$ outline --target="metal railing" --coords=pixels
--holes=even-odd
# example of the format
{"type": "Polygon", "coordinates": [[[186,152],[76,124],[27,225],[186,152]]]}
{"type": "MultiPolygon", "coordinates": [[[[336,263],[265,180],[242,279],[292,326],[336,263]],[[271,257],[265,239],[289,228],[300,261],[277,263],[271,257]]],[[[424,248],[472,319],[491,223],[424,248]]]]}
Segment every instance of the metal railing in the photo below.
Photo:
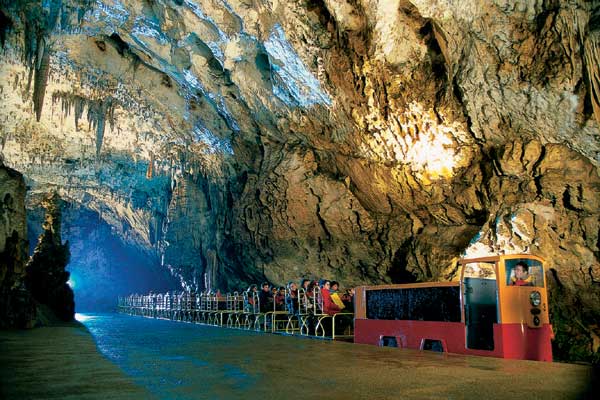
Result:
{"type": "Polygon", "coordinates": [[[261,297],[258,290],[228,293],[224,295],[212,292],[198,293],[186,291],[161,293],[135,294],[118,298],[117,310],[122,313],[131,315],[232,328],[293,335],[312,336],[331,339],[349,339],[353,337],[354,322],[353,313],[343,312],[332,314],[324,312],[322,294],[318,287],[308,293],[301,288],[293,292],[287,287],[283,303],[280,296],[277,302],[272,296],[268,304],[260,305],[261,297]]]}

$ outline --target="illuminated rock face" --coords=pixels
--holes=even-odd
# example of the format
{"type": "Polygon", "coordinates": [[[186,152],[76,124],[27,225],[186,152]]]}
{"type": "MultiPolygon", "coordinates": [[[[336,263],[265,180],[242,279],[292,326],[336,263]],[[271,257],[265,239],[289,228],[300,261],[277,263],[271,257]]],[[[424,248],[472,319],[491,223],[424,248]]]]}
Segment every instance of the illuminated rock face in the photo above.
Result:
{"type": "Polygon", "coordinates": [[[41,35],[32,35],[16,5],[2,5],[2,35],[6,52],[0,63],[2,154],[7,164],[24,173],[34,193],[56,188],[64,198],[97,212],[127,242],[157,255],[188,287],[235,287],[265,278],[277,284],[303,276],[333,277],[347,286],[361,283],[455,279],[455,260],[461,256],[523,251],[541,255],[549,260],[548,281],[564,305],[583,304],[577,333],[589,352],[598,348],[598,328],[592,325],[600,314],[599,216],[600,98],[598,6],[582,0],[552,8],[546,2],[397,0],[389,1],[168,1],[70,0],[55,10],[31,6],[27,13],[37,12],[41,35]],[[32,85],[24,58],[34,70],[32,85]]]}

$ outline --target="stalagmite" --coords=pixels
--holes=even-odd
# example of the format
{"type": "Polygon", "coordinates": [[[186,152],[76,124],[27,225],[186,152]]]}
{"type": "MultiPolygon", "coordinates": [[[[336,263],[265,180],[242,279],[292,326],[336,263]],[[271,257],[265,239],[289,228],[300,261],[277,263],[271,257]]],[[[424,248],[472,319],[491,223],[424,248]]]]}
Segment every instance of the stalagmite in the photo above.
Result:
{"type": "Polygon", "coordinates": [[[42,234],[27,267],[26,283],[33,296],[38,302],[48,305],[57,317],[67,322],[74,318],[74,307],[73,292],[67,284],[70,275],[66,270],[70,255],[68,243],[63,243],[61,239],[61,201],[58,195],[54,194],[45,200],[46,214],[42,234]]]}

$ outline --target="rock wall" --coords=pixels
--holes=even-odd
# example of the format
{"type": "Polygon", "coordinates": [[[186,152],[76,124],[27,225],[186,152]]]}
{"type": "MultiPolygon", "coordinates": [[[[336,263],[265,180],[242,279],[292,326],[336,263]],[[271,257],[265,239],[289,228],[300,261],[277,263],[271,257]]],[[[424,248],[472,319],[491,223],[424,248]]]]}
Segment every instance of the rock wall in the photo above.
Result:
{"type": "Polygon", "coordinates": [[[20,173],[5,166],[0,163],[0,327],[31,327],[35,318],[35,308],[30,295],[24,286],[25,266],[28,258],[27,247],[27,231],[25,205],[25,198],[26,190],[23,178],[20,173]]]}

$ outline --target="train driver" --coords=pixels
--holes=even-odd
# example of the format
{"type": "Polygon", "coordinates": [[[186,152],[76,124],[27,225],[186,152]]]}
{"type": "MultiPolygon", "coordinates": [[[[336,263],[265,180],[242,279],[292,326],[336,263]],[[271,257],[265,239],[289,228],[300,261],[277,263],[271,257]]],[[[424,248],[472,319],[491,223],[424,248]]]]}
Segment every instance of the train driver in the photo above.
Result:
{"type": "Polygon", "coordinates": [[[533,277],[529,275],[529,269],[528,264],[522,261],[518,261],[513,268],[513,272],[514,276],[511,276],[510,281],[510,285],[515,286],[533,286],[533,277]]]}

